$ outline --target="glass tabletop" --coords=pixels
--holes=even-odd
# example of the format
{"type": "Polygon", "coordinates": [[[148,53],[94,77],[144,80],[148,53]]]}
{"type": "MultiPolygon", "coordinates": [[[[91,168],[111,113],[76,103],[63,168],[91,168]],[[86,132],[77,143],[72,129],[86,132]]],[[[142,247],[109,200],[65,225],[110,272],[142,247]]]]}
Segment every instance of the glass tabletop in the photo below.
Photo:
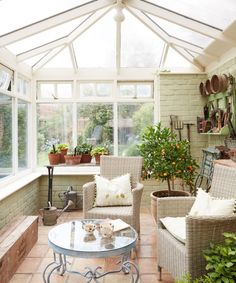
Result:
{"type": "MultiPolygon", "coordinates": [[[[87,234],[82,227],[82,222],[78,220],[79,221],[73,221],[61,224],[49,231],[48,237],[49,245],[55,252],[60,253],[65,255],[83,257],[105,257],[118,255],[129,252],[135,246],[137,238],[137,232],[131,227],[115,232],[111,238],[103,238],[97,228],[92,235],[87,234]]],[[[97,223],[104,222],[104,220],[89,220],[89,222],[97,223]]]]}

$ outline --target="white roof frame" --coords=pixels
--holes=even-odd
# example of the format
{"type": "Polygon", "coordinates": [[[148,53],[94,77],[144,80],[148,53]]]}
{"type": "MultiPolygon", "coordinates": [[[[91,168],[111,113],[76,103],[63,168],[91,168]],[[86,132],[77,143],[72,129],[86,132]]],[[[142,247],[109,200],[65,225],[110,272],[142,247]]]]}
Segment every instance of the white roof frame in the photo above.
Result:
{"type": "Polygon", "coordinates": [[[43,45],[32,49],[17,55],[17,61],[20,62],[32,57],[51,50],[57,47],[59,47],[66,44],[69,44],[77,38],[106,14],[114,7],[112,6],[107,9],[103,9],[96,12],[91,15],[73,31],[68,35],[59,39],[56,40],[43,45]]]}
{"type": "Polygon", "coordinates": [[[60,13],[32,24],[29,25],[4,35],[0,36],[0,46],[5,46],[35,34],[46,30],[56,26],[70,21],[93,12],[111,5],[117,2],[114,0],[94,0],[87,3],[78,6],[60,13]]]}
{"type": "Polygon", "coordinates": [[[148,13],[166,20],[192,30],[209,37],[212,38],[225,41],[231,45],[235,45],[236,41],[230,38],[223,35],[221,29],[211,26],[201,22],[182,15],[178,13],[172,11],[144,0],[125,0],[126,5],[127,5],[142,11],[148,13]]]}

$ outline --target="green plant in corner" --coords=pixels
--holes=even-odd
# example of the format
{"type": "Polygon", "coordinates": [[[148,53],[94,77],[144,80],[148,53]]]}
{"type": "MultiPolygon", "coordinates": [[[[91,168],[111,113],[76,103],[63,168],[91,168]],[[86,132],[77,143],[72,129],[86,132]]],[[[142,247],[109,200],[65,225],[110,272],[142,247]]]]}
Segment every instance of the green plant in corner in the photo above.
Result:
{"type": "Polygon", "coordinates": [[[207,262],[206,268],[208,277],[214,282],[219,283],[236,283],[236,234],[232,233],[223,233],[225,238],[224,243],[216,244],[210,244],[210,248],[204,252],[204,256],[207,262]]]}
{"type": "Polygon", "coordinates": [[[53,149],[50,149],[49,153],[52,154],[57,154],[58,153],[58,149],[53,143],[52,148],[53,149]]]}
{"type": "Polygon", "coordinates": [[[93,146],[91,144],[85,143],[80,143],[82,144],[78,144],[78,146],[77,146],[82,154],[90,154],[92,150],[93,146]]]}
{"type": "Polygon", "coordinates": [[[168,187],[168,195],[170,195],[170,191],[174,189],[174,180],[178,178],[182,179],[186,184],[190,186],[190,191],[192,190],[193,186],[194,179],[196,175],[196,170],[198,166],[196,162],[192,157],[189,151],[189,142],[186,140],[179,141],[174,133],[172,133],[170,129],[166,127],[162,127],[161,123],[156,124],[158,125],[153,126],[149,126],[145,129],[141,138],[141,144],[138,146],[140,153],[144,160],[144,178],[152,178],[157,179],[163,181],[167,181],[168,187]]]}

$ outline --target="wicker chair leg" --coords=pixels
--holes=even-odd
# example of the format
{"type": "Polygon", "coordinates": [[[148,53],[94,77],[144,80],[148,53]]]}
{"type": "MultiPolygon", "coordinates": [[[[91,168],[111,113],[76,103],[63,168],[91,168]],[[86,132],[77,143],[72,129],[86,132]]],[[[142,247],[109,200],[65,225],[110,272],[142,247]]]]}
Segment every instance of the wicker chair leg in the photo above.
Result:
{"type": "Polygon", "coordinates": [[[161,281],[162,281],[162,266],[161,268],[158,264],[158,272],[159,276],[158,280],[161,281]]]}

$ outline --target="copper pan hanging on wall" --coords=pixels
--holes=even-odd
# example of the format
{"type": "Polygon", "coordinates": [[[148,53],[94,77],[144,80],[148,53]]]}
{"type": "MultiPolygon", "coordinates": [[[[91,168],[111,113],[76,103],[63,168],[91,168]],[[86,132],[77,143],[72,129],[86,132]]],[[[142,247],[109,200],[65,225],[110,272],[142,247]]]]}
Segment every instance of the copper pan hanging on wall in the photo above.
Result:
{"type": "Polygon", "coordinates": [[[206,79],[205,87],[207,96],[208,95],[209,95],[213,93],[213,91],[211,85],[211,81],[209,78],[207,81],[206,79]]]}
{"type": "Polygon", "coordinates": [[[206,92],[205,85],[202,81],[199,86],[199,90],[201,95],[204,96],[206,96],[206,92]]]}
{"type": "Polygon", "coordinates": [[[221,75],[213,75],[211,79],[211,86],[213,93],[223,92],[227,90],[228,86],[228,76],[225,74],[221,75]]]}

